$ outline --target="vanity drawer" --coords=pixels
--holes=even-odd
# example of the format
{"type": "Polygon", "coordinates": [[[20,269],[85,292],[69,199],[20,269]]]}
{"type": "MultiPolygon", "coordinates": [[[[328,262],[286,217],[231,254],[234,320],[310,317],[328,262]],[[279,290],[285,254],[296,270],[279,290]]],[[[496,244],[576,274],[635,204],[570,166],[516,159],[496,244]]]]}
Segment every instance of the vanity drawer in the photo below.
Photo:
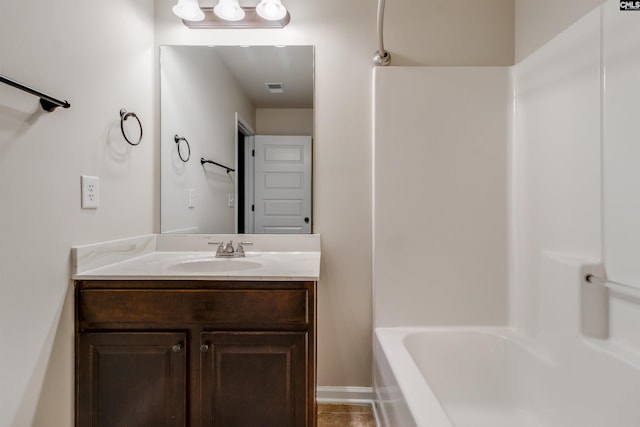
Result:
{"type": "Polygon", "coordinates": [[[194,323],[243,327],[264,324],[306,325],[309,321],[308,289],[252,289],[248,290],[176,289],[86,289],[78,293],[77,308],[78,321],[86,325],[115,323],[136,324],[160,323],[164,324],[183,323],[194,323]]]}

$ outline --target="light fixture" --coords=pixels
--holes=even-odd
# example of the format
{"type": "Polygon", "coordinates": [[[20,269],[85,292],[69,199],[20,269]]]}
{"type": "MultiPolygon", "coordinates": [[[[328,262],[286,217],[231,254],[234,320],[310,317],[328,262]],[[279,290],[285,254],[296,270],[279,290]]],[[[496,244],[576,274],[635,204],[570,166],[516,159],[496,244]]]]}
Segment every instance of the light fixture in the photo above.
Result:
{"type": "Polygon", "coordinates": [[[174,7],[174,13],[183,18],[183,24],[192,29],[234,29],[283,28],[289,24],[291,16],[280,0],[260,0],[257,7],[240,7],[238,0],[217,0],[218,4],[214,7],[198,8],[198,0],[179,0],[179,4],[174,7]],[[197,21],[191,17],[187,18],[179,14],[176,9],[183,6],[183,4],[189,4],[192,8],[194,7],[205,16],[197,21]]]}
{"type": "Polygon", "coordinates": [[[215,15],[224,20],[231,21],[239,21],[245,18],[245,12],[240,6],[238,0],[219,0],[218,5],[214,7],[213,12],[214,10],[215,15]]]}
{"type": "Polygon", "coordinates": [[[198,0],[178,0],[178,2],[172,9],[173,13],[179,17],[186,21],[202,21],[205,17],[205,16],[199,5],[198,0]]]}
{"type": "Polygon", "coordinates": [[[275,20],[280,20],[287,15],[287,9],[282,5],[281,0],[261,0],[261,2],[257,5],[256,10],[257,14],[263,19],[272,21],[275,20]]]}

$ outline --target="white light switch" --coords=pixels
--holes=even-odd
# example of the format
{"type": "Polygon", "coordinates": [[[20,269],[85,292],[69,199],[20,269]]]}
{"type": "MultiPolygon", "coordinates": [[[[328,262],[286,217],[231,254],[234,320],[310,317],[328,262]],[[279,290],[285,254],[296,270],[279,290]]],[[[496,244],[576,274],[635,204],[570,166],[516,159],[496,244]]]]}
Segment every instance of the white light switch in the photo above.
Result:
{"type": "Polygon", "coordinates": [[[188,190],[188,208],[194,208],[195,206],[195,189],[192,188],[188,190]]]}
{"type": "Polygon", "coordinates": [[[228,196],[228,206],[229,208],[233,208],[234,206],[234,195],[233,193],[229,193],[228,196]]]}
{"type": "Polygon", "coordinates": [[[97,209],[99,205],[99,181],[98,177],[92,176],[87,176],[81,175],[81,208],[86,209],[97,209]]]}

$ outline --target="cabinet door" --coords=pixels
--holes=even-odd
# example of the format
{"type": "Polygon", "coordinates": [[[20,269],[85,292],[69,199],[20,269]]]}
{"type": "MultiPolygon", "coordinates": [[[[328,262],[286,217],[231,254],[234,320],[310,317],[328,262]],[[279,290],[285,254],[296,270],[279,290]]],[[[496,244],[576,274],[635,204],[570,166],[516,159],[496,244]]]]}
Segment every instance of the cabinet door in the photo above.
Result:
{"type": "Polygon", "coordinates": [[[186,426],[186,357],[185,353],[186,333],[131,333],[105,332],[103,333],[83,333],[78,336],[77,357],[77,420],[76,427],[173,427],[186,426]]]}
{"type": "Polygon", "coordinates": [[[207,351],[201,353],[201,370],[202,426],[225,427],[299,427],[308,426],[307,400],[306,396],[307,376],[307,332],[204,332],[201,337],[207,351]]]}

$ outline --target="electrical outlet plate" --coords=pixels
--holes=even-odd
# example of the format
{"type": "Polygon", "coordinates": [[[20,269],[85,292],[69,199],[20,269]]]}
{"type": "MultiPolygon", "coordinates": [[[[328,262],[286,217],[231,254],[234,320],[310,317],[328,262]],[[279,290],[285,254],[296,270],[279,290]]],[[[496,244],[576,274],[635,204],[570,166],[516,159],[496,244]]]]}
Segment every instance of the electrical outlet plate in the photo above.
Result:
{"type": "Polygon", "coordinates": [[[194,208],[195,206],[195,189],[192,188],[188,190],[188,208],[194,208]]]}
{"type": "Polygon", "coordinates": [[[87,176],[81,175],[81,207],[84,209],[97,209],[99,205],[99,181],[98,177],[92,176],[87,176]]]}

